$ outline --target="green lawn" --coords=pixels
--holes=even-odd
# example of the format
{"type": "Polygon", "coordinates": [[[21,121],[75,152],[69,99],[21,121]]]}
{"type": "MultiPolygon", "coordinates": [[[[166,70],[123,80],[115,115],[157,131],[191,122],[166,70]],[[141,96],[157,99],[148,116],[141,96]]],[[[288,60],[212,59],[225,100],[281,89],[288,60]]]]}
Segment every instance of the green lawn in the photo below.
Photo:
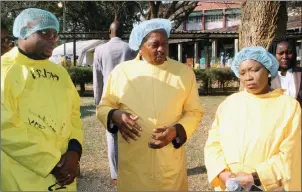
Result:
{"type": "MultiPolygon", "coordinates": [[[[107,148],[105,130],[95,116],[95,109],[93,97],[82,97],[81,113],[84,125],[84,134],[85,138],[83,155],[81,161],[81,176],[78,182],[78,190],[83,191],[110,191],[115,190],[115,187],[110,184],[110,178],[109,167],[107,157],[107,148]]],[[[202,121],[194,134],[186,144],[187,163],[189,187],[189,191],[207,191],[212,190],[208,184],[204,163],[203,150],[205,142],[207,138],[208,131],[213,121],[217,107],[227,96],[207,96],[205,97],[200,97],[204,112],[204,115],[202,121]]]]}

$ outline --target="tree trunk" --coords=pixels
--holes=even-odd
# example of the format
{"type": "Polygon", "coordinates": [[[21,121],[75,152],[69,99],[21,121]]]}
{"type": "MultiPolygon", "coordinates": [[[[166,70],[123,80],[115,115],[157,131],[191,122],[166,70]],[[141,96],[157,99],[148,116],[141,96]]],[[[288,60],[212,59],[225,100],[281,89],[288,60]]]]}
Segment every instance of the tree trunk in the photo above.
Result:
{"type": "Polygon", "coordinates": [[[173,30],[176,30],[182,23],[188,19],[188,17],[194,10],[198,4],[198,1],[192,1],[194,2],[187,1],[185,1],[177,7],[176,8],[174,12],[166,18],[169,18],[172,22],[172,20],[176,22],[174,22],[173,30]]]}
{"type": "MultiPolygon", "coordinates": [[[[262,46],[267,49],[273,40],[280,38],[285,37],[286,33],[287,23],[288,18],[287,13],[286,2],[270,1],[248,1],[243,4],[242,10],[242,14],[241,23],[239,34],[239,49],[251,46],[262,46]]],[[[240,82],[240,86],[239,91],[244,90],[240,82]]]]}
{"type": "Polygon", "coordinates": [[[80,95],[83,95],[85,91],[85,83],[82,83],[81,81],[80,86],[80,95]]]}
{"type": "Polygon", "coordinates": [[[119,18],[120,11],[121,7],[119,6],[123,6],[116,1],[113,2],[114,12],[114,21],[117,21],[119,18]]]}
{"type": "Polygon", "coordinates": [[[267,50],[272,41],[276,38],[284,37],[286,34],[287,22],[288,18],[287,13],[286,2],[268,1],[248,1],[243,5],[242,12],[242,16],[240,29],[239,34],[239,49],[250,46],[264,46],[267,50]]]}
{"type": "Polygon", "coordinates": [[[160,5],[163,3],[160,1],[149,1],[149,6],[150,10],[149,8],[150,11],[148,15],[147,19],[158,18],[160,5]]]}

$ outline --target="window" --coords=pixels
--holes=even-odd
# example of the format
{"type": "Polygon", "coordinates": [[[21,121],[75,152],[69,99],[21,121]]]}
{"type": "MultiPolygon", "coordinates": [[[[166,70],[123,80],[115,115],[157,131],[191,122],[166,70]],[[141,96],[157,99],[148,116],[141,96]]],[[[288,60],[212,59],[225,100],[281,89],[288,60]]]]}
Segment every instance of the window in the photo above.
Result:
{"type": "Polygon", "coordinates": [[[240,20],[241,18],[241,14],[235,13],[237,14],[230,14],[226,16],[227,21],[231,21],[240,20]]]}
{"type": "Polygon", "coordinates": [[[205,16],[205,21],[208,22],[222,21],[223,20],[223,16],[221,15],[209,15],[205,16]]]}
{"type": "Polygon", "coordinates": [[[188,20],[190,22],[199,23],[203,22],[201,20],[201,16],[191,16],[193,17],[189,17],[188,20]]]}

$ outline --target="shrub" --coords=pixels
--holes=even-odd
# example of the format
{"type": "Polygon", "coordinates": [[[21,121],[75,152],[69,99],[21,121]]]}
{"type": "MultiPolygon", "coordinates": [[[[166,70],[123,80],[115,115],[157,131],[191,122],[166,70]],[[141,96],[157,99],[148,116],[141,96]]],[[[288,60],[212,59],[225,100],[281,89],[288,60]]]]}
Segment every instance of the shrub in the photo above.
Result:
{"type": "Polygon", "coordinates": [[[94,82],[93,81],[93,76],[92,67],[73,67],[69,68],[66,68],[72,80],[75,85],[80,85],[80,94],[83,94],[85,91],[85,84],[94,82]]]}
{"type": "Polygon", "coordinates": [[[230,82],[238,80],[237,79],[237,78],[233,72],[230,69],[226,68],[210,68],[206,69],[195,69],[194,71],[196,76],[196,80],[202,82],[202,89],[207,93],[210,91],[208,90],[212,88],[212,83],[217,82],[218,82],[219,87],[221,87],[224,89],[230,82]]]}
{"type": "MultiPolygon", "coordinates": [[[[218,82],[219,87],[223,89],[228,86],[228,83],[235,81],[237,81],[237,78],[233,72],[228,68],[209,68],[205,69],[194,69],[196,80],[201,82],[202,84],[202,88],[205,93],[209,93],[209,91],[212,87],[213,82],[218,82]]],[[[76,67],[66,68],[66,69],[70,75],[72,80],[75,85],[80,85],[80,94],[83,94],[85,91],[85,84],[94,82],[93,81],[93,76],[92,67],[78,67],[80,66],[76,67]]]]}

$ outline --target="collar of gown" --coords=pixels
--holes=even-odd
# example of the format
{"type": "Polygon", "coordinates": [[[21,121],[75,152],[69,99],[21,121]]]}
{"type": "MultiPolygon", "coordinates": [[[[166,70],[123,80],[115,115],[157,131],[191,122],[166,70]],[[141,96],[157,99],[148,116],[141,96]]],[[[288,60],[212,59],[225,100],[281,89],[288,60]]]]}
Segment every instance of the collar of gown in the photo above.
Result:
{"type": "Polygon", "coordinates": [[[244,95],[245,95],[252,98],[272,98],[277,97],[284,94],[285,90],[283,89],[276,89],[269,92],[269,93],[257,95],[250,93],[249,94],[245,88],[244,90],[244,95]]]}
{"type": "Polygon", "coordinates": [[[19,59],[17,60],[22,60],[22,64],[35,64],[39,63],[39,65],[44,64],[42,63],[47,63],[49,61],[47,57],[47,59],[39,60],[35,60],[28,57],[19,51],[18,47],[17,46],[15,47],[9,52],[10,56],[10,57],[17,58],[19,59]]]}
{"type": "Polygon", "coordinates": [[[171,59],[168,57],[166,57],[166,61],[162,64],[158,65],[151,64],[147,62],[143,57],[142,60],[141,60],[139,55],[134,59],[139,60],[146,64],[150,65],[156,68],[165,69],[167,68],[169,63],[171,59]]]}

